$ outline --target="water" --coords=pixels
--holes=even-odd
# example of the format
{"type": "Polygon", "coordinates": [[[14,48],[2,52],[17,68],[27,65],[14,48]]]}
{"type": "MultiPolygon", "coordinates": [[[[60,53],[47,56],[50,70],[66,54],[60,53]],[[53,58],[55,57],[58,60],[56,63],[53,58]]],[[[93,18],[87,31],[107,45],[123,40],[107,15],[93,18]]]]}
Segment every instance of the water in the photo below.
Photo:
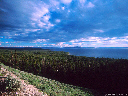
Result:
{"type": "Polygon", "coordinates": [[[72,55],[80,56],[93,57],[100,57],[98,58],[103,57],[108,58],[112,58],[119,59],[117,58],[122,59],[120,58],[124,59],[128,59],[128,48],[46,48],[51,50],[54,51],[60,51],[69,52],[71,56],[72,55]]]}

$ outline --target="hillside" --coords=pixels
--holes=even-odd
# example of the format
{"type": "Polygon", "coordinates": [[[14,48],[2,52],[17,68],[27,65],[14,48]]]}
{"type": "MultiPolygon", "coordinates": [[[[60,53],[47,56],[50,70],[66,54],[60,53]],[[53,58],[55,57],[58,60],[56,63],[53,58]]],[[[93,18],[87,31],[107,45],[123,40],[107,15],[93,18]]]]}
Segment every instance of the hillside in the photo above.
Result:
{"type": "MultiPolygon", "coordinates": [[[[79,87],[75,86],[62,83],[61,83],[57,81],[53,80],[43,77],[34,75],[31,73],[24,72],[17,69],[12,68],[4,65],[5,64],[1,64],[2,68],[1,66],[1,73],[7,73],[3,75],[5,76],[9,76],[7,75],[11,76],[11,78],[15,79],[19,81],[20,81],[20,87],[17,87],[17,90],[14,90],[14,88],[10,87],[12,90],[8,92],[10,93],[8,94],[13,94],[15,96],[15,94],[22,96],[30,95],[33,96],[48,96],[45,94],[48,94],[50,96],[73,96],[77,95],[82,96],[93,96],[93,93],[92,95],[91,90],[82,88],[81,90],[81,87],[79,87]]],[[[5,92],[2,92],[3,95],[4,93],[4,95],[8,93],[5,89],[5,92]]]]}
{"type": "Polygon", "coordinates": [[[1,76],[3,77],[7,77],[7,81],[9,81],[9,85],[10,83],[9,87],[6,81],[5,84],[6,82],[6,87],[4,91],[1,92],[1,94],[2,96],[9,95],[13,96],[11,95],[16,96],[14,95],[23,96],[27,96],[25,95],[30,96],[28,95],[33,96],[47,96],[46,93],[44,93],[42,92],[33,85],[29,84],[30,83],[26,80],[21,79],[18,75],[18,78],[14,72],[13,73],[6,68],[4,68],[8,66],[3,66],[5,65],[1,64],[2,66],[0,72],[1,76]],[[18,87],[17,85],[18,83],[18,87]],[[13,82],[15,83],[12,83],[13,82]]]}
{"type": "MultiPolygon", "coordinates": [[[[104,94],[111,93],[118,93],[116,94],[123,93],[127,93],[128,91],[127,78],[128,80],[128,60],[126,59],[121,59],[101,58],[97,58],[91,57],[79,56],[69,55],[69,53],[67,52],[60,51],[40,50],[19,50],[1,49],[0,52],[0,62],[1,62],[6,65],[14,68],[17,69],[43,77],[50,78],[48,79],[58,81],[63,83],[72,85],[82,87],[81,89],[85,88],[92,89],[104,94]]],[[[47,88],[43,87],[41,87],[42,89],[47,90],[47,88]]],[[[31,79],[30,82],[32,82],[31,79]]]]}

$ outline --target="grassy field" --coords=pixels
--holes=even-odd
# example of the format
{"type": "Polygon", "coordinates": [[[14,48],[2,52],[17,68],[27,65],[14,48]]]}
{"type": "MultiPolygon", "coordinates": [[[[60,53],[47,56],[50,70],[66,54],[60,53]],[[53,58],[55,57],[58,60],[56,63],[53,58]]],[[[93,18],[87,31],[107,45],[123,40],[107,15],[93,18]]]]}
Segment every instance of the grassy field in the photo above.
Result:
{"type": "Polygon", "coordinates": [[[27,81],[31,84],[35,86],[42,91],[50,96],[94,96],[95,93],[95,96],[96,96],[96,93],[92,92],[93,91],[85,88],[84,88],[71,85],[62,83],[57,81],[53,80],[43,77],[35,75],[31,74],[33,73],[29,73],[22,71],[21,71],[17,69],[12,68],[8,66],[6,66],[3,64],[1,64],[1,66],[10,71],[22,79],[26,80],[27,81]]]}

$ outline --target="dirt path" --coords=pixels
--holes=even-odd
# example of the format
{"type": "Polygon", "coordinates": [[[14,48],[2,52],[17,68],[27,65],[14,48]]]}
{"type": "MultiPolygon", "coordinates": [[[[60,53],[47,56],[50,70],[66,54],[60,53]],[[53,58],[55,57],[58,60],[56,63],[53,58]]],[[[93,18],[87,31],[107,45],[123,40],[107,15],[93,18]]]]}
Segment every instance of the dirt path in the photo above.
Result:
{"type": "MultiPolygon", "coordinates": [[[[17,92],[15,92],[15,95],[16,96],[49,96],[45,94],[44,93],[39,91],[40,90],[35,87],[36,86],[31,85],[26,81],[19,78],[11,72],[10,72],[3,68],[1,68],[1,71],[6,72],[6,75],[4,76],[8,76],[9,75],[13,77],[11,78],[14,78],[21,82],[20,89],[19,87],[17,92]]],[[[8,95],[5,95],[5,92],[3,96],[6,96],[8,95]]],[[[10,95],[10,96],[14,96],[14,95],[10,95]]]]}

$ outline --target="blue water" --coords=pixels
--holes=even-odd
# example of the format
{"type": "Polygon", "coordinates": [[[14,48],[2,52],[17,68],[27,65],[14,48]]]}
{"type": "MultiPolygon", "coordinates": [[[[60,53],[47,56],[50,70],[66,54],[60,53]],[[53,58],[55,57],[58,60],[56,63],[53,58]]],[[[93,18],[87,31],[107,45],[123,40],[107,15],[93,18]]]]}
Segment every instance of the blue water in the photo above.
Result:
{"type": "Polygon", "coordinates": [[[49,48],[50,50],[55,51],[60,51],[69,52],[71,56],[72,55],[80,56],[93,57],[100,57],[98,58],[103,57],[108,58],[112,58],[119,59],[117,58],[122,59],[120,58],[124,59],[128,59],[128,48],[49,48]]]}

